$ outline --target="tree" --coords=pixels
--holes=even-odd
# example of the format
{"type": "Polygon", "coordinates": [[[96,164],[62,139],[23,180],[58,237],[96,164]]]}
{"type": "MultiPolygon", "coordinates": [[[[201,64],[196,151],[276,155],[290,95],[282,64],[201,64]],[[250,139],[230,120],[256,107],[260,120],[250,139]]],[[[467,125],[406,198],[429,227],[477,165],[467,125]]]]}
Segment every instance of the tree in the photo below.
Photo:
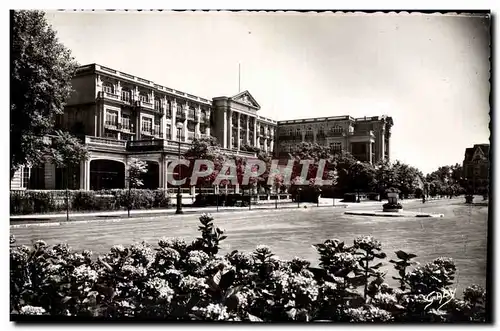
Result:
{"type": "Polygon", "coordinates": [[[52,133],[56,115],[62,114],[65,103],[71,92],[71,79],[77,66],[68,49],[58,42],[55,31],[49,26],[42,11],[33,11],[21,10],[11,12],[12,43],[11,48],[10,93],[10,146],[11,166],[10,170],[11,178],[20,166],[28,164],[35,166],[43,162],[44,157],[51,148],[43,138],[46,135],[52,133]]]}
{"type": "Polygon", "coordinates": [[[88,159],[89,154],[85,145],[81,143],[81,141],[67,132],[59,131],[59,129],[51,139],[45,139],[46,142],[51,140],[50,147],[50,153],[45,154],[50,161],[55,164],[56,167],[65,169],[65,183],[66,195],[67,219],[69,222],[69,203],[68,180],[69,173],[72,168],[80,165],[81,161],[88,159]]]}
{"type": "Polygon", "coordinates": [[[129,189],[128,191],[127,204],[128,217],[130,217],[131,203],[131,188],[138,188],[143,186],[143,180],[142,178],[143,174],[147,173],[147,162],[143,161],[136,158],[130,158],[128,164],[128,178],[127,178],[129,189]]]}
{"type": "MultiPolygon", "coordinates": [[[[189,183],[192,185],[200,187],[207,186],[212,186],[217,176],[222,168],[227,157],[222,151],[215,137],[205,137],[198,139],[194,139],[189,149],[184,154],[185,159],[190,161],[190,173],[193,173],[195,161],[198,160],[208,160],[214,163],[214,168],[212,173],[208,176],[203,178],[199,178],[196,183],[189,183]]],[[[202,166],[201,171],[207,170],[206,166],[202,166]]]]}

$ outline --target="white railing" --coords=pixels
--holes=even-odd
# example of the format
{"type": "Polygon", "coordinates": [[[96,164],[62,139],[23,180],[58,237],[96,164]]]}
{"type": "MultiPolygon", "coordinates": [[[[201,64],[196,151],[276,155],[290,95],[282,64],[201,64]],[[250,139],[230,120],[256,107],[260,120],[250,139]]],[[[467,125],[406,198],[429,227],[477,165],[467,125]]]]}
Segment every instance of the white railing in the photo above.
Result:
{"type": "Polygon", "coordinates": [[[86,144],[95,145],[108,146],[117,147],[121,147],[125,148],[126,146],[127,141],[110,138],[98,137],[86,136],[85,138],[85,142],[86,144]]]}

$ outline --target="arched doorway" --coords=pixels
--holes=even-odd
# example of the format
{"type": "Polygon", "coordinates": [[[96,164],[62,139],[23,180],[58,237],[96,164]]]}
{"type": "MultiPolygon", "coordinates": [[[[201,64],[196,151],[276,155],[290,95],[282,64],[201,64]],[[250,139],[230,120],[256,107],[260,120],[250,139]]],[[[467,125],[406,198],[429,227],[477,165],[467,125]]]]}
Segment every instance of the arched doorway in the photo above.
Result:
{"type": "Polygon", "coordinates": [[[92,160],[90,163],[90,190],[113,189],[120,189],[125,188],[125,167],[124,163],[118,161],[108,160],[92,160]]]}
{"type": "Polygon", "coordinates": [[[150,161],[146,161],[147,165],[147,171],[142,177],[143,181],[143,185],[144,184],[142,188],[147,189],[156,189],[159,187],[159,183],[160,177],[159,164],[156,162],[150,161]]]}

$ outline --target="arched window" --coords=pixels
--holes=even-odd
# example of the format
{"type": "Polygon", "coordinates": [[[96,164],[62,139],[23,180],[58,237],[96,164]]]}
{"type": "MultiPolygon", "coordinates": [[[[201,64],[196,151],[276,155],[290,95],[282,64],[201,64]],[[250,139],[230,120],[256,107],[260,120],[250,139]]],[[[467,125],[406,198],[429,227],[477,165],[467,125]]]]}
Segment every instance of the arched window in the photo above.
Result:
{"type": "Polygon", "coordinates": [[[108,82],[104,82],[103,85],[103,91],[107,93],[114,94],[114,87],[112,83],[108,82]]]}

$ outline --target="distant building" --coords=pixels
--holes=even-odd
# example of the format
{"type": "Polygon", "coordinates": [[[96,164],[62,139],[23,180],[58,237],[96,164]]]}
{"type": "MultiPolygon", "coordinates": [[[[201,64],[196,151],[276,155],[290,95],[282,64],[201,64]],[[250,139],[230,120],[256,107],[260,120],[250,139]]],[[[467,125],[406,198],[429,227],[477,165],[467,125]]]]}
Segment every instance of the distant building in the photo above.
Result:
{"type": "Polygon", "coordinates": [[[468,188],[479,194],[486,192],[489,188],[490,153],[490,144],[477,144],[470,148],[466,148],[463,164],[464,177],[467,183],[468,188]]]}
{"type": "Polygon", "coordinates": [[[349,152],[356,158],[361,161],[366,162],[375,163],[381,160],[389,160],[391,128],[393,124],[392,118],[386,116],[376,117],[353,118],[350,116],[337,116],[335,117],[328,117],[294,120],[278,121],[278,135],[277,139],[278,147],[277,153],[283,155],[293,151],[299,143],[304,142],[316,143],[325,146],[330,146],[339,151],[345,151],[349,152]]]}
{"type": "MultiPolygon", "coordinates": [[[[207,136],[216,137],[224,152],[235,155],[256,156],[251,150],[256,148],[273,153],[288,152],[300,141],[309,141],[333,146],[341,150],[346,150],[362,161],[374,162],[389,157],[389,147],[390,129],[393,124],[391,117],[373,117],[354,119],[348,116],[286,121],[279,122],[259,115],[260,105],[247,90],[230,97],[217,97],[210,100],[157,84],[151,81],[98,64],[92,64],[79,67],[72,81],[73,92],[67,103],[63,115],[57,118],[56,128],[67,130],[83,139],[90,152],[90,158],[75,169],[69,169],[69,189],[97,190],[101,189],[122,188],[126,186],[127,161],[129,157],[136,157],[148,163],[148,172],[144,182],[144,188],[167,188],[167,167],[169,162],[177,158],[179,139],[182,152],[187,150],[194,139],[207,136]],[[176,128],[180,122],[181,130],[176,128]]],[[[39,167],[21,167],[11,181],[11,189],[64,189],[65,176],[63,169],[58,169],[48,162],[39,167]]]]}

